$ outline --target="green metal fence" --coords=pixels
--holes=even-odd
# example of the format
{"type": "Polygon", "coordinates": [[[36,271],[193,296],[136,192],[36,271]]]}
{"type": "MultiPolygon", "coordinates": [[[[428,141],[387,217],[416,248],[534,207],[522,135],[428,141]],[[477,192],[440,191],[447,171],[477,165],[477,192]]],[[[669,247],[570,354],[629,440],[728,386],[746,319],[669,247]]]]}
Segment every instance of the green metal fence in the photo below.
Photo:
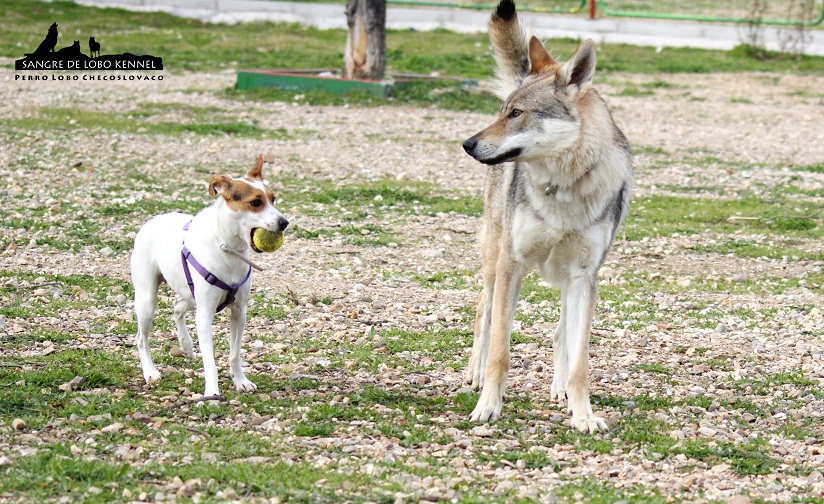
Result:
{"type": "MultiPolygon", "coordinates": [[[[582,11],[590,0],[528,0],[518,2],[518,10],[530,12],[563,13],[576,13],[582,11]]],[[[399,5],[439,7],[452,7],[493,11],[497,4],[497,0],[468,0],[451,2],[447,1],[413,0],[387,0],[387,4],[392,5],[399,5]]]]}
{"type": "Polygon", "coordinates": [[[824,19],[824,0],[726,0],[722,1],[708,0],[597,0],[600,11],[608,16],[723,22],[772,24],[777,25],[800,25],[811,26],[820,24],[824,19]]]}

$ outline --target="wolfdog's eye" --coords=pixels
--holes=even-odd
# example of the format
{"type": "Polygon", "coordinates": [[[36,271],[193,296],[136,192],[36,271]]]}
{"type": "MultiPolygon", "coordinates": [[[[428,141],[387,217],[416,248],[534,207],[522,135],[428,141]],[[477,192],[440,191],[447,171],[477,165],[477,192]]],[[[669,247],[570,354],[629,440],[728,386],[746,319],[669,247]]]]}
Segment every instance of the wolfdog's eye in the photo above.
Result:
{"type": "Polygon", "coordinates": [[[509,117],[510,118],[516,118],[520,116],[523,112],[520,110],[518,109],[514,109],[510,112],[509,117]]]}
{"type": "Polygon", "coordinates": [[[262,202],[262,200],[258,198],[258,199],[253,200],[249,203],[254,207],[258,207],[261,206],[262,202]]]}

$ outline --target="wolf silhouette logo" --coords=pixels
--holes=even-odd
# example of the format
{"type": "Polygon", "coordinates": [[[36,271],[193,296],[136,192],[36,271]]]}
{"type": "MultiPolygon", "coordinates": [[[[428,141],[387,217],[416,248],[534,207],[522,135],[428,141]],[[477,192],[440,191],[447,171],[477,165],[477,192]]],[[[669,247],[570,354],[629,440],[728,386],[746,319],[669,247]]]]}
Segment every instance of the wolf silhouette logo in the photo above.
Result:
{"type": "Polygon", "coordinates": [[[50,27],[46,36],[34,52],[25,54],[25,58],[15,60],[15,70],[97,70],[126,71],[135,70],[139,71],[156,70],[163,70],[162,58],[150,55],[137,55],[127,52],[116,54],[100,55],[101,45],[92,35],[88,41],[89,55],[84,54],[81,50],[80,40],[75,40],[71,45],[55,50],[58,42],[58,25],[55,21],[50,27]]]}
{"type": "Polygon", "coordinates": [[[96,41],[95,40],[95,36],[94,38],[93,36],[89,38],[89,43],[90,55],[92,58],[99,57],[100,55],[100,43],[96,41]]]}
{"type": "Polygon", "coordinates": [[[26,54],[26,56],[36,55],[35,56],[45,55],[54,51],[54,49],[57,43],[58,35],[58,31],[57,29],[58,25],[55,21],[48,30],[48,32],[44,40],[39,45],[37,49],[32,53],[26,54]]]}

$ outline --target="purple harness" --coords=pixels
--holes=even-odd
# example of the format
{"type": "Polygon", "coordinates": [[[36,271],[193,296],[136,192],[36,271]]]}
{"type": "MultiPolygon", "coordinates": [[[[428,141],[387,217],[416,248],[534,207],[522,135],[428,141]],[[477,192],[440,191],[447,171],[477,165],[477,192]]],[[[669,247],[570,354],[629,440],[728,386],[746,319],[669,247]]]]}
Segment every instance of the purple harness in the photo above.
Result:
{"type": "MultiPolygon", "coordinates": [[[[217,308],[216,312],[220,312],[234,301],[236,293],[243,284],[250,279],[252,269],[250,265],[247,275],[244,280],[233,285],[228,285],[210,272],[196,260],[192,254],[185,245],[185,238],[184,240],[181,253],[182,264],[188,285],[193,298],[195,297],[193,280],[189,268],[189,264],[210,284],[219,288],[227,291],[226,299],[217,308]]],[[[191,220],[183,228],[185,232],[190,227],[191,220]]]]}

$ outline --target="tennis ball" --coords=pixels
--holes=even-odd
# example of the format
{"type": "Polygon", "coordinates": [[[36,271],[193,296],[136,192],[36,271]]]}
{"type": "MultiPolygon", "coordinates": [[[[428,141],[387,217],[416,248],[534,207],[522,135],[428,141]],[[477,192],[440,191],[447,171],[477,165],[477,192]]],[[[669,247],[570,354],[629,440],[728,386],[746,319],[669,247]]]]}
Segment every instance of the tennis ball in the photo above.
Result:
{"type": "Polygon", "coordinates": [[[266,230],[262,228],[256,228],[253,234],[253,244],[260,252],[273,252],[280,248],[283,242],[283,232],[274,232],[266,230]]]}

